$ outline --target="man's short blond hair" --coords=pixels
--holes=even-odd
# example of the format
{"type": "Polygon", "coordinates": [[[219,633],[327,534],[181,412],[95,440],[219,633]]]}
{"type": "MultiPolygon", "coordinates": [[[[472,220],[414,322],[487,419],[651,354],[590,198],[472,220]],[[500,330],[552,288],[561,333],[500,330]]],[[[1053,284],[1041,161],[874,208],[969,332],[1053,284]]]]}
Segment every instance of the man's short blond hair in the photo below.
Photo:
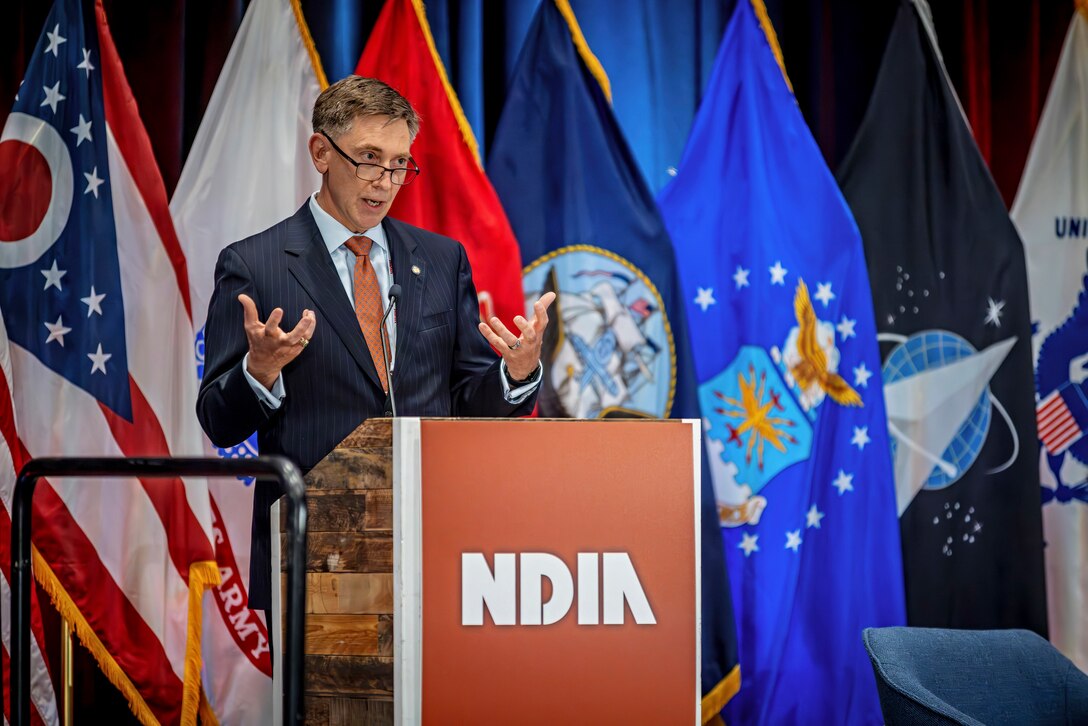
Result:
{"type": "Polygon", "coordinates": [[[407,123],[410,139],[414,141],[420,126],[419,116],[409,102],[396,90],[381,80],[354,75],[350,75],[331,85],[320,94],[315,103],[312,116],[313,129],[315,133],[324,133],[333,138],[338,137],[348,131],[357,116],[386,115],[391,121],[403,120],[407,123]]]}

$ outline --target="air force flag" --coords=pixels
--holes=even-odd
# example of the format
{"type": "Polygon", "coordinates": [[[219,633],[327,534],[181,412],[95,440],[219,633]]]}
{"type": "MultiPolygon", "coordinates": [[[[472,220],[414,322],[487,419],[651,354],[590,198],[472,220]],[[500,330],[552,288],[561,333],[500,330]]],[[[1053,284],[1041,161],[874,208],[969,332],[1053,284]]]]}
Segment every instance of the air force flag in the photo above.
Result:
{"type": "Polygon", "coordinates": [[[725,714],[730,724],[882,722],[873,676],[859,635],[864,627],[903,624],[905,619],[898,525],[873,313],[859,233],[776,62],[777,43],[768,23],[764,28],[749,2],[740,2],[726,32],[711,80],[677,175],[658,200],[677,250],[695,357],[701,412],[733,593],[744,682],[725,714]]]}

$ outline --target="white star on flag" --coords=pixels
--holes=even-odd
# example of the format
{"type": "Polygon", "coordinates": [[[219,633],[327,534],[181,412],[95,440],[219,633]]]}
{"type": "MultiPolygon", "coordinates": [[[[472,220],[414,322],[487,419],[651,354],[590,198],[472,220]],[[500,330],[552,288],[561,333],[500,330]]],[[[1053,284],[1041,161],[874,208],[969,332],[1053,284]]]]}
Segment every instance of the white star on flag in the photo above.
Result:
{"type": "Polygon", "coordinates": [[[825,308],[827,307],[830,301],[836,297],[830,288],[832,287],[831,283],[817,283],[817,291],[813,297],[822,302],[825,308]]]}
{"type": "Polygon", "coordinates": [[[90,50],[83,48],[82,51],[84,58],[82,62],[76,66],[76,68],[85,70],[88,78],[89,78],[90,72],[95,69],[95,66],[90,63],[90,50]]]}
{"type": "Polygon", "coordinates": [[[788,271],[787,269],[782,267],[780,261],[776,261],[775,265],[768,269],[771,276],[771,284],[784,285],[786,275],[788,271]]]}
{"type": "Polygon", "coordinates": [[[873,373],[868,370],[864,362],[853,368],[854,380],[854,386],[867,387],[868,380],[872,377],[873,373]]]}
{"type": "Polygon", "coordinates": [[[71,328],[65,327],[61,316],[60,315],[55,323],[44,322],[44,326],[49,330],[49,334],[46,340],[46,344],[56,341],[63,347],[64,345],[64,335],[71,332],[71,328]]]}
{"type": "Polygon", "coordinates": [[[106,375],[106,363],[113,355],[103,352],[101,343],[99,342],[96,353],[87,354],[87,356],[92,362],[91,375],[98,371],[106,375]]]}
{"type": "Polygon", "coordinates": [[[84,173],[87,183],[87,187],[84,194],[93,193],[96,199],[98,197],[98,187],[104,183],[104,179],[98,178],[97,175],[97,167],[95,166],[90,174],[84,173]]]}
{"type": "Polygon", "coordinates": [[[46,278],[46,282],[43,291],[48,289],[52,286],[56,287],[59,291],[63,289],[60,281],[63,276],[67,274],[67,271],[58,269],[56,260],[54,259],[51,268],[40,270],[41,274],[46,278]]]}
{"type": "Polygon", "coordinates": [[[802,541],[800,534],[800,530],[795,530],[793,531],[787,531],[786,536],[787,540],[785,546],[786,549],[790,549],[796,553],[802,541]]]}
{"type": "Polygon", "coordinates": [[[92,284],[90,291],[89,296],[81,298],[81,301],[88,306],[87,317],[89,318],[93,312],[102,315],[101,302],[106,295],[104,294],[96,294],[94,286],[92,284]]]}
{"type": "Polygon", "coordinates": [[[819,529],[822,518],[825,516],[825,513],[819,512],[816,505],[812,504],[806,515],[806,528],[815,528],[819,529]]]}
{"type": "Polygon", "coordinates": [[[52,32],[47,31],[46,35],[49,41],[48,45],[44,52],[45,53],[52,53],[54,57],[58,57],[58,50],[60,45],[68,41],[59,35],[60,24],[56,24],[52,32]]]}
{"type": "Polygon", "coordinates": [[[750,270],[738,265],[734,274],[733,279],[738,290],[749,285],[749,280],[748,278],[750,270]]]}
{"type": "Polygon", "coordinates": [[[60,101],[65,100],[66,96],[62,95],[59,91],[60,81],[57,81],[52,88],[43,86],[43,90],[45,93],[45,98],[39,106],[49,106],[54,114],[56,113],[57,105],[60,101]]]}
{"type": "Polygon", "coordinates": [[[757,543],[758,537],[760,535],[752,535],[748,533],[742,533],[742,541],[736,546],[744,552],[746,557],[750,557],[751,553],[760,549],[757,543]]]}
{"type": "Polygon", "coordinates": [[[697,295],[694,300],[695,304],[700,306],[703,312],[707,310],[709,306],[716,304],[716,301],[713,296],[713,288],[703,288],[699,287],[697,290],[697,295]]]}
{"type": "Polygon", "coordinates": [[[850,443],[857,446],[860,452],[870,442],[870,438],[868,434],[868,429],[867,425],[862,427],[854,427],[852,439],[850,443]]]}
{"type": "Polygon", "coordinates": [[[1005,305],[1005,301],[996,301],[992,298],[988,298],[987,309],[985,320],[985,324],[990,324],[996,327],[1001,327],[1001,322],[1000,318],[1003,314],[1003,309],[1005,305]]]}
{"type": "Polygon", "coordinates": [[[856,320],[850,319],[844,314],[840,322],[836,326],[837,331],[840,333],[842,342],[852,337],[856,337],[855,327],[856,323],[856,320]]]}
{"type": "Polygon", "coordinates": [[[853,491],[852,480],[854,475],[848,474],[843,470],[841,468],[832,485],[837,489],[840,496],[841,496],[847,491],[853,491]]]}
{"type": "Polygon", "coordinates": [[[79,114],[79,122],[76,127],[74,127],[69,131],[77,135],[76,147],[78,148],[83,141],[93,141],[91,134],[91,123],[89,120],[85,120],[82,114],[79,114]]]}

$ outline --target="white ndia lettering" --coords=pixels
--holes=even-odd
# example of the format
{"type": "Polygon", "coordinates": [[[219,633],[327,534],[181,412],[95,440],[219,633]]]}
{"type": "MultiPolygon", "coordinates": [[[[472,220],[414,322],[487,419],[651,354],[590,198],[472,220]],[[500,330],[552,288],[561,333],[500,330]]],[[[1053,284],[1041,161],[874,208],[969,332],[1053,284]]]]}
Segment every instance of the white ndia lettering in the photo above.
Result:
{"type": "Polygon", "coordinates": [[[619,625],[624,623],[624,600],[628,603],[636,624],[656,624],[656,620],[628,553],[603,553],[603,620],[606,625],[619,625]]]}
{"type": "Polygon", "coordinates": [[[498,553],[494,555],[495,567],[493,573],[483,553],[462,553],[462,625],[473,625],[482,626],[484,622],[484,608],[486,607],[496,625],[514,625],[516,621],[516,555],[512,553],[498,553]]]}

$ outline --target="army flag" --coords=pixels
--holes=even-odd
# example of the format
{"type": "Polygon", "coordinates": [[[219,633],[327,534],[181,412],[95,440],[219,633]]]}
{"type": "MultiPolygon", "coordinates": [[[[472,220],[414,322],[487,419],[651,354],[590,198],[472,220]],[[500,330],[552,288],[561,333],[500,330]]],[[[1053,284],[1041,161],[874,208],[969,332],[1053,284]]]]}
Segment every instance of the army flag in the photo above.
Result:
{"type": "Polygon", "coordinates": [[[1088,143],[1088,91],[1083,84],[1088,71],[1088,8],[1080,2],[1071,22],[1011,214],[1024,243],[1035,355],[1036,413],[1040,441],[1040,470],[1050,639],[1083,670],[1088,671],[1088,620],[1084,611],[1088,596],[1088,439],[1088,396],[1084,383],[1088,375],[1088,143]]]}
{"type": "MultiPolygon", "coordinates": [[[[543,352],[545,369],[539,404],[541,415],[559,417],[693,417],[698,415],[685,319],[672,247],[650,192],[619,129],[608,100],[607,76],[586,44],[567,0],[543,1],[530,28],[492,145],[488,170],[521,244],[526,305],[550,289],[559,295],[552,307],[543,352]]],[[[739,686],[732,618],[709,480],[703,476],[702,582],[702,678],[704,718],[714,718],[739,686]]]]}
{"type": "Polygon", "coordinates": [[[902,535],[909,624],[916,626],[963,628],[1028,628],[1045,635],[1046,623],[1038,465],[1026,277],[1023,246],[972,137],[935,46],[927,9],[905,1],[899,8],[868,109],[853,146],[839,169],[840,185],[856,219],[864,242],[883,359],[882,367],[902,535]]]}
{"type": "Polygon", "coordinates": [[[734,602],[744,685],[724,715],[730,724],[825,723],[882,723],[873,675],[860,635],[864,627],[902,624],[905,618],[899,540],[873,316],[859,233],[795,101],[776,57],[779,48],[761,2],[741,1],[730,21],[676,178],[660,194],[659,205],[677,250],[699,384],[699,402],[734,602]]]}
{"type": "MultiPolygon", "coordinates": [[[[222,247],[265,229],[292,214],[321,184],[308,152],[312,107],[323,85],[327,85],[298,3],[290,0],[253,0],[247,9],[198,130],[169,207],[189,268],[189,289],[192,297],[197,376],[203,375],[204,325],[214,285],[214,266],[222,247]]],[[[203,685],[206,698],[204,718],[210,718],[209,710],[222,723],[269,722],[272,717],[272,662],[269,644],[269,627],[260,611],[249,609],[249,568],[254,479],[246,477],[242,481],[221,478],[210,480],[214,541],[223,582],[208,596],[213,606],[205,608],[203,685]]],[[[205,439],[206,448],[228,458],[249,458],[257,455],[256,435],[230,449],[217,449],[205,439]]]]}

